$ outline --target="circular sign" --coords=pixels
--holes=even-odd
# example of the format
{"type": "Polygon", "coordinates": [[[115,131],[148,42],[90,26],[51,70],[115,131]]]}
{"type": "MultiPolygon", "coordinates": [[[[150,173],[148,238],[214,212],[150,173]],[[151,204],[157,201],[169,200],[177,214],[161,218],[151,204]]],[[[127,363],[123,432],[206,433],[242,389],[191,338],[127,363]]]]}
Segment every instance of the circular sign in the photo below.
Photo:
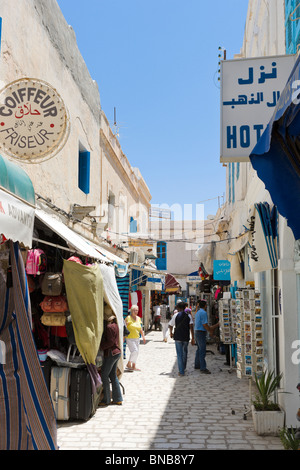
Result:
{"type": "Polygon", "coordinates": [[[32,163],[46,159],[52,158],[65,145],[69,132],[69,121],[68,114],[62,99],[55,89],[47,83],[38,79],[23,78],[12,82],[0,91],[0,150],[13,157],[22,161],[32,163]]]}

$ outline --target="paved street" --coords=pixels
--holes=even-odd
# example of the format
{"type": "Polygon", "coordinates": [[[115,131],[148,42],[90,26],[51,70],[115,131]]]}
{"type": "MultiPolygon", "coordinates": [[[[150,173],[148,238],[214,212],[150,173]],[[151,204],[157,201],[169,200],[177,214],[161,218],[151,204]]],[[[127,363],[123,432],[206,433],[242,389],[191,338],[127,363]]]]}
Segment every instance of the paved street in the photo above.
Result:
{"type": "Polygon", "coordinates": [[[150,331],[146,336],[147,341],[146,345],[141,344],[138,365],[140,372],[124,372],[122,383],[125,389],[123,406],[110,406],[98,409],[95,415],[86,423],[59,423],[58,442],[61,450],[177,450],[187,451],[200,449],[213,450],[281,450],[282,446],[279,437],[260,437],[254,432],[251,414],[246,420],[242,419],[250,404],[248,379],[238,380],[235,370],[229,374],[224,365],[225,356],[219,354],[213,346],[208,348],[215,351],[216,355],[208,354],[206,363],[213,374],[205,376],[193,368],[195,347],[189,345],[189,357],[186,377],[178,377],[174,340],[169,339],[168,343],[162,342],[162,332],[150,331]]]}

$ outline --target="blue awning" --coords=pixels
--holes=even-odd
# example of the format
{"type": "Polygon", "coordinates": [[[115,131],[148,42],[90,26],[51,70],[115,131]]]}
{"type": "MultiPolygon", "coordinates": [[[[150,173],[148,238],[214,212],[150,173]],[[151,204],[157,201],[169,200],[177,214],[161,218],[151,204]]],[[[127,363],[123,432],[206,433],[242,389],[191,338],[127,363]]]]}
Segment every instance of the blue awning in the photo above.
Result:
{"type": "Polygon", "coordinates": [[[269,192],[273,202],[277,207],[280,214],[287,219],[287,223],[293,232],[295,239],[300,239],[300,219],[299,215],[300,201],[300,99],[298,99],[298,92],[300,95],[300,56],[299,56],[292,71],[275,110],[273,116],[260,139],[250,155],[250,159],[253,167],[257,172],[258,177],[264,182],[267,191],[269,192]]]}
{"type": "Polygon", "coordinates": [[[0,155],[0,243],[6,239],[10,239],[15,242],[23,243],[26,247],[31,247],[35,214],[35,194],[32,182],[24,170],[10,161],[0,155]]]}
{"type": "Polygon", "coordinates": [[[0,188],[5,190],[10,193],[16,196],[26,202],[34,206],[35,206],[35,193],[34,188],[32,182],[26,172],[21,168],[17,165],[5,158],[0,155],[0,188]]]}

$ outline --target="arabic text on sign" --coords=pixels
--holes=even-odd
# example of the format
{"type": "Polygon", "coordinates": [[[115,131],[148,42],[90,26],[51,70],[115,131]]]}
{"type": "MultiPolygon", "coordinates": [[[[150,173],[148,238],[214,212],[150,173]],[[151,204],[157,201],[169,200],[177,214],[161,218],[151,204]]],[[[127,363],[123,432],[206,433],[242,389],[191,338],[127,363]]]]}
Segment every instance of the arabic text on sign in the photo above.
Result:
{"type": "MultiPolygon", "coordinates": [[[[255,93],[251,93],[250,98],[249,100],[247,95],[238,95],[238,99],[233,99],[229,101],[224,101],[223,104],[225,106],[231,106],[233,110],[236,106],[246,105],[259,104],[260,104],[264,102],[264,93],[262,92],[257,92],[255,98],[255,93]]],[[[278,91],[272,91],[271,101],[266,101],[266,106],[269,107],[275,107],[280,97],[280,92],[278,91]]]]}
{"type": "MultiPolygon", "coordinates": [[[[43,113],[44,117],[52,116],[53,117],[57,116],[57,108],[55,104],[50,95],[49,95],[43,90],[32,87],[24,88],[20,88],[16,91],[12,92],[10,96],[7,96],[4,102],[4,106],[0,106],[0,115],[4,117],[8,117],[12,115],[14,110],[16,109],[15,113],[19,113],[19,118],[23,117],[25,113],[29,115],[28,104],[31,101],[40,107],[43,113]],[[26,101],[27,105],[22,105],[26,101]],[[24,107],[27,106],[27,109],[24,107]]],[[[36,108],[31,115],[36,115],[38,110],[36,108]]]]}
{"type": "MultiPolygon", "coordinates": [[[[256,81],[260,84],[261,84],[265,83],[266,79],[276,79],[277,77],[277,73],[276,62],[272,62],[272,71],[268,73],[264,72],[265,68],[264,66],[260,66],[260,70],[261,70],[259,79],[256,81]]],[[[241,85],[246,85],[253,84],[254,82],[254,68],[249,66],[248,71],[248,78],[244,79],[245,78],[239,78],[237,82],[241,85]]]]}

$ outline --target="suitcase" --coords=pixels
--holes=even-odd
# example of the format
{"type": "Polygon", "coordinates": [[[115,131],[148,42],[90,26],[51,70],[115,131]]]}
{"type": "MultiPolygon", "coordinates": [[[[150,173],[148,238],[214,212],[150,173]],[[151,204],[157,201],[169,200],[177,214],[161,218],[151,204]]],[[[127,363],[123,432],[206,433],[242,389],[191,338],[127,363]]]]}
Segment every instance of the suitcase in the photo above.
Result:
{"type": "Polygon", "coordinates": [[[69,420],[70,416],[70,389],[71,369],[67,367],[52,367],[51,372],[50,393],[57,421],[58,420],[69,420]]]}
{"type": "Polygon", "coordinates": [[[86,368],[82,369],[75,369],[75,368],[71,370],[70,402],[70,419],[87,421],[91,417],[92,413],[93,405],[92,407],[93,400],[92,387],[90,374],[86,368]]]}
{"type": "Polygon", "coordinates": [[[55,363],[50,359],[52,358],[47,357],[46,361],[42,362],[41,365],[45,379],[48,390],[50,393],[50,388],[51,370],[52,368],[55,363]]]}

